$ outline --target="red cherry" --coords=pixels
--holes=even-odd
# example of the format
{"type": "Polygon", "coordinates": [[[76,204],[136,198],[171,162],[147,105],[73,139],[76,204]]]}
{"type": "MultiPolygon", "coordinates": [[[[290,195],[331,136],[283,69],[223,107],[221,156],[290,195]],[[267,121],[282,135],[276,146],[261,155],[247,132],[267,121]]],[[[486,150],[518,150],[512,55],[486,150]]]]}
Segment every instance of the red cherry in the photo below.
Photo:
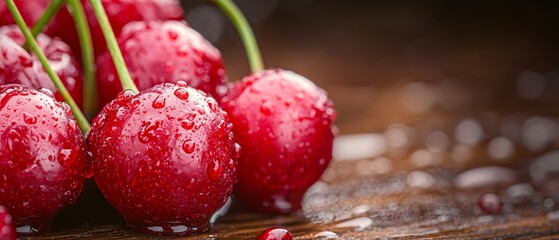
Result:
{"type": "Polygon", "coordinates": [[[335,117],[335,112],[325,92],[307,79],[290,71],[280,70],[267,70],[249,76],[234,85],[223,99],[222,106],[228,113],[232,123],[236,139],[243,149],[239,161],[239,179],[236,189],[236,196],[246,205],[266,213],[286,213],[300,209],[302,196],[309,187],[318,180],[329,163],[332,156],[333,139],[332,122],[335,117]]]}
{"type": "MultiPolygon", "coordinates": [[[[103,7],[104,6],[113,30],[118,35],[124,25],[130,22],[135,21],[166,20],[179,20],[183,19],[183,12],[177,0],[102,0],[103,7]]],[[[82,61],[79,56],[80,52],[80,46],[72,16],[64,6],[52,20],[45,30],[46,34],[53,37],[59,37],[69,45],[78,56],[78,60],[82,61]]],[[[52,0],[14,0],[23,17],[31,28],[42,14],[52,0]]],[[[90,4],[89,0],[82,0],[92,35],[94,49],[96,54],[103,53],[106,49],[106,43],[92,8],[90,4]]],[[[0,0],[0,25],[16,24],[11,15],[4,2],[0,0]]]]}
{"type": "Polygon", "coordinates": [[[226,203],[236,180],[235,146],[230,124],[226,121],[226,113],[220,108],[215,100],[202,92],[186,86],[184,82],[180,81],[176,84],[161,84],[136,94],[126,90],[104,107],[93,123],[92,129],[88,137],[88,145],[94,160],[94,179],[106,198],[125,218],[129,226],[146,233],[183,235],[209,230],[209,220],[215,212],[226,203]]]}
{"type": "Polygon", "coordinates": [[[487,193],[480,196],[478,200],[478,206],[483,213],[488,214],[496,214],[500,213],[502,206],[501,200],[500,200],[499,196],[496,195],[491,193],[487,193]]]}
{"type": "MultiPolygon", "coordinates": [[[[112,28],[117,37],[120,33],[122,28],[127,24],[134,21],[170,20],[182,20],[184,16],[178,0],[152,0],[148,1],[144,0],[102,0],[101,2],[105,9],[112,28]]],[[[94,13],[92,6],[88,0],[84,0],[84,7],[90,27],[92,35],[94,48],[96,54],[101,54],[107,49],[105,39],[94,13]]]]}
{"type": "MultiPolygon", "coordinates": [[[[34,88],[46,88],[54,92],[57,99],[61,101],[63,100],[48,75],[43,69],[40,62],[36,56],[25,51],[21,46],[26,41],[17,25],[9,25],[0,27],[0,69],[0,84],[20,84],[34,88]]],[[[82,104],[82,95],[83,89],[82,84],[82,77],[80,69],[74,58],[68,45],[59,40],[51,38],[44,34],[39,34],[36,39],[40,47],[49,61],[50,65],[57,74],[80,108],[82,104]]]]}
{"type": "Polygon", "coordinates": [[[293,238],[292,234],[287,230],[286,229],[278,228],[268,228],[260,234],[257,238],[257,240],[292,240],[293,238]]]}
{"type": "MultiPolygon", "coordinates": [[[[202,90],[219,100],[225,93],[227,88],[225,87],[226,79],[223,62],[219,51],[194,30],[182,22],[176,21],[165,21],[163,22],[134,22],[126,25],[118,39],[120,48],[132,78],[139,89],[143,90],[158,84],[167,82],[174,83],[180,80],[186,82],[190,86],[202,90]]],[[[98,75],[99,99],[102,106],[114,99],[122,88],[114,65],[108,52],[98,57],[98,75]]]]}
{"type": "Polygon", "coordinates": [[[36,90],[20,85],[2,85],[0,89],[0,180],[0,204],[4,205],[11,213],[20,232],[27,233],[48,229],[51,221],[56,213],[69,203],[75,202],[82,189],[83,183],[90,164],[85,159],[85,141],[75,121],[67,104],[55,100],[51,92],[45,89],[36,90]]]}
{"type": "Polygon", "coordinates": [[[0,205],[0,240],[16,240],[17,238],[16,232],[13,223],[12,218],[9,214],[7,210],[4,206],[0,205]]]}
{"type": "MultiPolygon", "coordinates": [[[[79,43],[75,29],[73,19],[68,10],[63,7],[51,21],[48,26],[44,29],[44,33],[52,37],[59,37],[62,39],[75,50],[79,48],[79,43]]],[[[33,26],[43,13],[46,8],[53,0],[14,0],[14,1],[23,17],[29,27],[33,26]]],[[[0,26],[15,24],[15,22],[8,9],[4,1],[0,1],[0,26]]]]}

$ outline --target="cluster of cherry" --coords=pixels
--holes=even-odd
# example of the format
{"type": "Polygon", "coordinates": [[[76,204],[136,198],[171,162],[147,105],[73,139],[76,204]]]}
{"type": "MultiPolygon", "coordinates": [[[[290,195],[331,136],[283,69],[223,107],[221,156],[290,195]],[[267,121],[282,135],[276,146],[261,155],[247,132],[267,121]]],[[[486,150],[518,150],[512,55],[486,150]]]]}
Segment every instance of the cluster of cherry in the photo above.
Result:
{"type": "Polygon", "coordinates": [[[208,230],[213,215],[234,195],[236,201],[252,209],[267,213],[287,213],[300,209],[303,194],[323,173],[332,158],[335,111],[325,92],[307,79],[293,72],[279,69],[264,70],[257,46],[250,28],[237,7],[229,0],[215,0],[216,4],[229,16],[240,32],[248,52],[252,74],[237,82],[228,83],[220,52],[184,21],[181,7],[173,0],[142,1],[138,0],[59,0],[21,1],[7,0],[0,7],[0,186],[0,214],[0,239],[15,239],[15,230],[6,212],[10,212],[18,233],[31,233],[48,229],[54,216],[69,203],[75,202],[82,190],[85,178],[92,178],[110,204],[123,215],[128,225],[137,230],[150,233],[184,235],[208,230]],[[87,117],[94,118],[90,127],[87,117]],[[95,106],[104,106],[100,111],[95,106]]]}

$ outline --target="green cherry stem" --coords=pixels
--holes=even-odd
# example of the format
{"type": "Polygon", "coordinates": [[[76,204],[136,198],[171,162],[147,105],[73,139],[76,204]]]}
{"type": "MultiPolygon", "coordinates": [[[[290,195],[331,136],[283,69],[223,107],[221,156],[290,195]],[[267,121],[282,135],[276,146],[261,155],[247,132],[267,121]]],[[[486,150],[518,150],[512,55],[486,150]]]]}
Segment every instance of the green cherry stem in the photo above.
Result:
{"type": "Polygon", "coordinates": [[[46,57],[38,45],[36,41],[33,37],[25,22],[13,0],[5,0],[7,6],[12,16],[22,32],[31,49],[39,59],[44,69],[52,80],[58,91],[64,100],[70,107],[77,122],[83,134],[87,134],[90,129],[90,125],[85,117],[63,84],[58,76],[50,66],[46,57]]]}
{"type": "Polygon", "coordinates": [[[41,32],[42,32],[45,27],[58,12],[64,4],[64,0],[53,0],[47,7],[43,13],[32,28],[31,32],[34,37],[35,37],[41,32]]]}
{"type": "Polygon", "coordinates": [[[83,99],[83,104],[85,115],[91,119],[97,111],[97,89],[95,79],[95,64],[92,40],[90,30],[81,0],[66,0],[71,9],[72,9],[74,21],[80,44],[83,65],[84,79],[84,86],[83,90],[84,94],[83,99]]]}
{"type": "Polygon", "coordinates": [[[226,14],[235,27],[239,33],[241,39],[245,48],[250,67],[252,72],[255,73],[263,70],[264,66],[259,48],[253,32],[246,18],[237,6],[230,0],[209,0],[214,1],[217,6],[226,14]]]}
{"type": "Polygon", "coordinates": [[[134,83],[131,78],[118,45],[116,38],[109,21],[103,6],[100,0],[90,0],[91,4],[104,36],[110,53],[112,57],[115,66],[120,79],[123,90],[129,89],[136,93],[140,92],[139,91],[134,83]]]}

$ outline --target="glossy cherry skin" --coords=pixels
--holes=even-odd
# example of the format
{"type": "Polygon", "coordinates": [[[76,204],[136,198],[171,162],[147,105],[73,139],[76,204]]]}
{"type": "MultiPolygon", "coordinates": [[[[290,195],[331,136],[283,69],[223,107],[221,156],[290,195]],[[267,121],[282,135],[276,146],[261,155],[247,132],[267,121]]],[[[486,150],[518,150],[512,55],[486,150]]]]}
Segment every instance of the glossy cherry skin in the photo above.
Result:
{"type": "Polygon", "coordinates": [[[268,70],[251,75],[236,83],[222,101],[222,107],[228,113],[232,123],[235,136],[242,149],[239,161],[239,179],[236,188],[236,196],[247,206],[266,213],[286,213],[300,209],[302,196],[309,187],[318,180],[328,165],[332,157],[333,138],[332,123],[335,117],[335,112],[325,92],[307,79],[291,71],[279,70],[268,70]]]}
{"type": "Polygon", "coordinates": [[[232,191],[236,178],[235,146],[230,124],[226,119],[226,113],[220,108],[215,100],[198,90],[186,86],[183,81],[176,84],[161,84],[136,94],[126,91],[120,94],[116,99],[105,106],[93,123],[92,129],[88,137],[88,145],[93,157],[94,177],[98,186],[108,201],[124,216],[128,225],[139,231],[156,234],[168,234],[185,235],[196,232],[202,232],[209,229],[211,216],[225,204],[232,191]]]}
{"type": "Polygon", "coordinates": [[[5,206],[9,210],[20,233],[30,233],[49,228],[50,223],[55,214],[67,204],[75,202],[82,189],[83,183],[90,164],[85,157],[85,141],[71,113],[69,106],[64,103],[55,100],[51,92],[45,89],[36,90],[20,85],[2,85],[0,89],[0,177],[0,204],[5,206]]]}
{"type": "MultiPolygon", "coordinates": [[[[126,25],[118,39],[119,45],[132,78],[139,89],[143,90],[158,84],[167,82],[174,83],[178,81],[184,81],[190,86],[201,90],[209,94],[218,100],[226,93],[227,89],[225,85],[226,79],[223,61],[219,51],[207,41],[197,32],[189,27],[184,22],[176,21],[157,22],[134,22],[126,25]]],[[[118,76],[110,54],[107,52],[98,58],[98,78],[99,96],[101,107],[113,99],[122,90],[118,76]]]]}
{"type": "MultiPolygon", "coordinates": [[[[109,21],[115,34],[119,34],[123,26],[132,21],[167,20],[179,20],[183,19],[183,12],[177,0],[101,0],[102,3],[105,8],[109,21]]],[[[63,6],[47,27],[44,32],[51,37],[59,37],[68,44],[77,55],[80,62],[80,46],[72,16],[67,9],[63,6]]],[[[14,0],[28,26],[32,27],[42,14],[52,0],[14,0]]],[[[84,8],[92,36],[94,50],[96,54],[100,54],[106,51],[106,43],[89,0],[83,0],[84,8]]],[[[5,4],[4,1],[0,1],[0,26],[5,25],[16,24],[5,4]]]]}
{"type": "MultiPolygon", "coordinates": [[[[68,10],[64,7],[62,7],[44,30],[47,35],[53,37],[58,37],[62,39],[75,50],[79,50],[79,43],[75,29],[73,19],[68,10]]],[[[32,27],[41,16],[46,8],[53,0],[14,0],[14,1],[23,17],[29,27],[32,27]]],[[[0,1],[0,26],[16,24],[8,9],[4,1],[0,1]]]]}
{"type": "MultiPolygon", "coordinates": [[[[0,60],[0,85],[5,84],[20,84],[34,88],[46,88],[55,93],[55,97],[60,101],[63,100],[48,75],[43,69],[41,64],[36,55],[28,53],[21,46],[25,41],[24,37],[19,29],[16,25],[7,25],[0,28],[0,60]]],[[[57,39],[53,39],[44,34],[39,34],[36,39],[40,47],[47,58],[50,65],[57,74],[77,104],[81,107],[82,103],[83,84],[81,71],[79,66],[74,58],[68,45],[57,39]]]]}
{"type": "Polygon", "coordinates": [[[292,234],[287,230],[282,228],[277,228],[273,227],[275,228],[269,228],[262,232],[257,238],[257,240],[292,240],[293,238],[292,234]]]}
{"type": "Polygon", "coordinates": [[[4,206],[0,205],[0,240],[16,240],[17,236],[11,215],[10,216],[7,210],[4,206]]]}
{"type": "MultiPolygon", "coordinates": [[[[170,20],[181,20],[184,18],[182,8],[181,8],[178,0],[101,0],[106,12],[112,28],[116,36],[118,36],[125,25],[134,21],[170,20]]],[[[106,42],[89,0],[83,0],[84,7],[92,35],[94,48],[96,55],[104,53],[106,50],[106,42]]]]}

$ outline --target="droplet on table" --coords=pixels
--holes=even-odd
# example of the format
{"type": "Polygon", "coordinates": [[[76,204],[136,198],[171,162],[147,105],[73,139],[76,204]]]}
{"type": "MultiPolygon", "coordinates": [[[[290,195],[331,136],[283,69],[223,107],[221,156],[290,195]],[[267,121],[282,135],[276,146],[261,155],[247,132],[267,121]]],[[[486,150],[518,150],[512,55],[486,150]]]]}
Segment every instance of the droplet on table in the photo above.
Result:
{"type": "Polygon", "coordinates": [[[453,181],[456,187],[462,189],[489,187],[512,184],[516,180],[517,176],[515,171],[509,168],[496,166],[486,166],[472,169],[465,171],[456,176],[453,181]]]}

